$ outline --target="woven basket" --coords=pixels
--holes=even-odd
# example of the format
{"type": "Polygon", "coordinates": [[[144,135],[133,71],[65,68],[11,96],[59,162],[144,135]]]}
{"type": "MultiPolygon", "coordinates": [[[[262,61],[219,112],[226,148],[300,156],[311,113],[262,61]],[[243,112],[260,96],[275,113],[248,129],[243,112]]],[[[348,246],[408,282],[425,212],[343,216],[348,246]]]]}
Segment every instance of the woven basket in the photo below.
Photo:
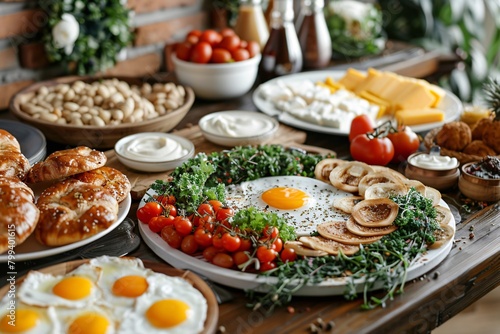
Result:
{"type": "MultiPolygon", "coordinates": [[[[441,155],[446,156],[454,157],[458,160],[463,164],[470,162],[475,162],[481,160],[484,156],[466,154],[458,151],[449,150],[445,148],[441,147],[441,155]]],[[[437,128],[430,131],[425,135],[424,140],[424,144],[428,151],[433,146],[437,145],[435,142],[435,138],[437,134],[442,128],[437,128]]],[[[499,157],[500,159],[500,156],[496,156],[499,157]]]]}

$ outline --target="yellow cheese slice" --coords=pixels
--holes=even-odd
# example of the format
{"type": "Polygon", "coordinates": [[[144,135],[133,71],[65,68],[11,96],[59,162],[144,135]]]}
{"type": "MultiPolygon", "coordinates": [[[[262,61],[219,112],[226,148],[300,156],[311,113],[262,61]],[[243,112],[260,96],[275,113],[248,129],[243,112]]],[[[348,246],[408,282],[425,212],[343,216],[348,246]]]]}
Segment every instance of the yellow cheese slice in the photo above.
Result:
{"type": "Polygon", "coordinates": [[[377,118],[379,118],[386,115],[392,115],[392,111],[391,104],[390,102],[375,95],[370,92],[366,91],[362,91],[357,95],[360,97],[379,107],[379,110],[377,114],[377,118]]]}
{"type": "Polygon", "coordinates": [[[421,84],[415,80],[407,79],[401,86],[401,90],[395,98],[393,102],[397,110],[412,109],[418,109],[427,108],[433,106],[436,100],[435,96],[431,93],[429,89],[421,84]]]}
{"type": "Polygon", "coordinates": [[[371,87],[376,84],[376,79],[383,75],[378,71],[374,69],[370,68],[369,70],[368,68],[368,73],[365,79],[356,86],[353,91],[357,94],[358,93],[365,90],[370,92],[370,87],[371,87]]]}
{"type": "Polygon", "coordinates": [[[435,122],[440,122],[444,121],[444,111],[434,108],[427,108],[423,109],[410,109],[397,111],[395,114],[395,117],[398,123],[398,124],[409,125],[409,126],[435,122]]]}
{"type": "Polygon", "coordinates": [[[332,86],[331,86],[324,82],[319,81],[315,83],[317,84],[315,85],[326,88],[330,90],[330,93],[334,93],[339,89],[337,88],[336,88],[332,86]]]}
{"type": "Polygon", "coordinates": [[[347,89],[352,91],[355,87],[365,80],[366,76],[366,75],[352,68],[349,68],[343,77],[337,81],[340,85],[341,84],[347,89]]]}

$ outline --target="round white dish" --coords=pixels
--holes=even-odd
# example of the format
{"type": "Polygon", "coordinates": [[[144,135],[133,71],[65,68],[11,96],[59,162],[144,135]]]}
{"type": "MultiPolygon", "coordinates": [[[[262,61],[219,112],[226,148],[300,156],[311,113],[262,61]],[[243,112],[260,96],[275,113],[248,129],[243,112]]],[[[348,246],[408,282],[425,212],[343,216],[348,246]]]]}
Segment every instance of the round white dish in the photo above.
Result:
{"type": "Polygon", "coordinates": [[[205,116],[200,119],[199,124],[200,129],[206,139],[218,145],[230,147],[248,145],[254,145],[263,144],[274,136],[279,127],[279,123],[276,119],[261,113],[253,111],[247,111],[232,110],[228,111],[224,111],[212,113],[205,116]],[[221,116],[240,116],[257,119],[260,119],[266,122],[270,122],[272,125],[271,129],[260,134],[249,136],[242,136],[234,137],[218,134],[209,128],[209,122],[215,118],[221,116]]]}
{"type": "MultiPolygon", "coordinates": [[[[276,116],[280,122],[298,128],[311,131],[336,135],[349,135],[349,130],[323,126],[306,122],[294,117],[288,113],[276,109],[272,103],[266,100],[261,97],[261,91],[266,84],[272,84],[281,79],[285,83],[297,82],[305,80],[309,80],[313,82],[323,81],[329,76],[336,80],[340,78],[346,73],[343,71],[313,71],[288,75],[276,78],[266,82],[258,86],[253,93],[252,98],[255,105],[262,112],[270,116],[276,116]]],[[[422,132],[430,130],[440,126],[445,123],[453,121],[459,118],[462,112],[463,108],[461,101],[455,95],[447,90],[445,96],[437,107],[445,112],[445,118],[443,122],[436,122],[410,126],[414,132],[422,132]]]]}
{"type": "MultiPolygon", "coordinates": [[[[208,262],[200,255],[195,257],[182,252],[169,246],[158,234],[151,231],[146,223],[139,222],[139,231],[144,241],[158,256],[171,265],[177,268],[191,270],[207,277],[213,281],[231,287],[246,290],[252,290],[263,292],[267,290],[266,285],[273,285],[277,283],[277,278],[273,277],[265,277],[250,273],[246,273],[235,270],[222,268],[208,262]]],[[[421,276],[435,267],[445,259],[452,247],[454,238],[451,238],[447,243],[438,249],[430,250],[418,257],[409,267],[406,282],[421,276]]],[[[308,284],[298,290],[294,294],[298,296],[314,296],[343,295],[345,291],[347,280],[346,278],[332,278],[324,281],[318,284],[308,284]]],[[[140,202],[139,207],[145,205],[145,200],[155,193],[150,189],[140,202]]],[[[363,279],[355,280],[356,290],[360,293],[363,288],[363,279]]],[[[372,290],[383,288],[382,282],[375,284],[372,290]]],[[[455,231],[455,221],[453,217],[449,223],[455,231]]],[[[440,205],[449,207],[442,199],[440,205]]]]}
{"type": "Polygon", "coordinates": [[[171,134],[156,132],[145,132],[128,136],[121,139],[116,143],[114,149],[118,159],[121,163],[130,168],[141,171],[150,172],[159,172],[171,170],[183,164],[187,160],[193,156],[195,152],[194,144],[189,140],[183,137],[171,134]],[[167,156],[161,157],[156,157],[151,161],[135,159],[126,156],[124,152],[126,145],[132,141],[142,138],[147,138],[150,137],[155,137],[175,141],[181,145],[187,152],[187,153],[180,157],[172,159],[167,156]]]}
{"type": "Polygon", "coordinates": [[[36,128],[18,121],[4,120],[0,120],[0,129],[4,129],[13,135],[18,141],[21,147],[21,151],[31,164],[32,165],[44,159],[46,155],[46,139],[42,132],[36,128]]]}
{"type": "MultiPolygon", "coordinates": [[[[128,214],[132,202],[130,194],[119,204],[119,208],[117,220],[105,230],[86,239],[67,245],[56,247],[50,247],[43,245],[36,240],[34,233],[31,234],[22,244],[17,246],[14,248],[15,254],[15,261],[22,261],[31,260],[63,253],[70,250],[86,245],[106,235],[118,227],[128,214]]],[[[0,255],[0,262],[8,262],[8,255],[5,253],[0,255]]]]}

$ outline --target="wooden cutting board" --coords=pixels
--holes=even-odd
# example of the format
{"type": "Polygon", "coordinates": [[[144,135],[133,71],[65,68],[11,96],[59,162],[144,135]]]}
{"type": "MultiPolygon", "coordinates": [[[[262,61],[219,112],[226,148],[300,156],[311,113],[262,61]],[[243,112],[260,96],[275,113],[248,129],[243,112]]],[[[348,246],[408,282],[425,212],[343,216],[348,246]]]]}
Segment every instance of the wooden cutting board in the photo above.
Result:
{"type": "MultiPolygon", "coordinates": [[[[159,179],[164,179],[169,175],[171,171],[155,173],[150,173],[138,171],[128,168],[119,161],[113,149],[105,152],[108,160],[106,165],[117,169],[127,175],[132,185],[131,195],[133,200],[140,200],[153,182],[159,179]]],[[[274,137],[268,140],[265,144],[280,144],[289,147],[295,147],[304,149],[309,152],[322,154],[333,153],[331,150],[306,145],[302,144],[306,141],[306,133],[281,124],[274,137]]],[[[208,153],[222,150],[227,148],[210,142],[205,139],[198,126],[196,125],[181,130],[175,131],[173,133],[191,140],[195,146],[195,153],[203,152],[208,153]]]]}

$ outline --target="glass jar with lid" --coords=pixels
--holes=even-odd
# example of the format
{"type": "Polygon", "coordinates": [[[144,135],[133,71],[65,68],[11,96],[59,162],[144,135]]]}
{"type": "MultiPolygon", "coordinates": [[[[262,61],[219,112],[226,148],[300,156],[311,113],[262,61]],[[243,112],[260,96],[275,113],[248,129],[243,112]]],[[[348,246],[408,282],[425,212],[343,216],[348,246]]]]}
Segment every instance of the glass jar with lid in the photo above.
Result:
{"type": "Polygon", "coordinates": [[[297,31],[303,57],[304,68],[309,69],[314,69],[323,68],[329,65],[332,55],[332,47],[331,40],[323,11],[324,7],[324,0],[302,0],[301,9],[296,22],[297,31]]]}
{"type": "Polygon", "coordinates": [[[270,36],[262,52],[262,59],[260,64],[259,71],[261,81],[266,81],[275,77],[299,72],[302,70],[303,62],[302,53],[293,20],[294,20],[293,0],[275,0],[271,17],[270,36]]]}
{"type": "Polygon", "coordinates": [[[241,0],[239,8],[238,15],[234,29],[236,33],[242,40],[249,41],[255,41],[263,48],[269,37],[269,30],[262,7],[262,0],[241,0]]]}

